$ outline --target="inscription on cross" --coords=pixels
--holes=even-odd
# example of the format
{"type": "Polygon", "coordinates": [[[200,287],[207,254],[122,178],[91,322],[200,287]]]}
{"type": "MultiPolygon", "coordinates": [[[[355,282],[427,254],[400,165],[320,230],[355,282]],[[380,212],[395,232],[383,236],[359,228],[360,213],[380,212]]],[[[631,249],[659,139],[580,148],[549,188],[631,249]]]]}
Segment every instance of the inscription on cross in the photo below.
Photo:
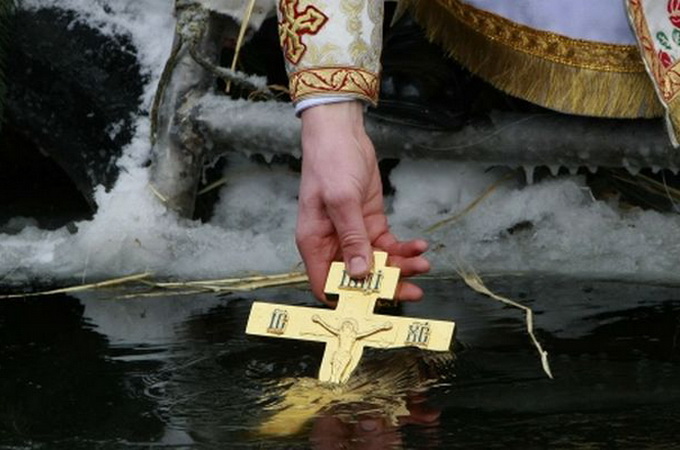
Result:
{"type": "Polygon", "coordinates": [[[351,279],[347,274],[343,263],[333,263],[329,272],[325,292],[340,296],[335,310],[281,305],[259,302],[253,302],[246,332],[255,335],[325,342],[326,346],[319,373],[319,380],[334,383],[345,383],[360,361],[364,347],[389,348],[412,346],[435,351],[449,351],[455,328],[454,322],[408,318],[374,314],[374,309],[378,298],[390,299],[395,295],[400,269],[386,266],[387,254],[383,252],[374,252],[373,270],[364,280],[351,279]]]}
{"type": "Polygon", "coordinates": [[[315,7],[309,4],[302,12],[298,11],[299,0],[281,0],[279,7],[280,13],[282,19],[279,25],[279,36],[282,49],[283,48],[285,57],[293,64],[297,64],[305,53],[307,48],[302,39],[303,35],[312,35],[317,34],[324,24],[328,21],[328,17],[315,7]]]}

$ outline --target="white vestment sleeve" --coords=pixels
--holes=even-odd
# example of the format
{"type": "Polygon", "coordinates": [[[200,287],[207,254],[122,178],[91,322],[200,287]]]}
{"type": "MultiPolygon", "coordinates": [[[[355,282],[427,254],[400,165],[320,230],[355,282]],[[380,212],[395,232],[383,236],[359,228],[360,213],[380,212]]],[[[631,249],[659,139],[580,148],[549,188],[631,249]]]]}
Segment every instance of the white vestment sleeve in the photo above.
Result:
{"type": "MultiPolygon", "coordinates": [[[[486,0],[463,0],[467,4],[488,11],[518,23],[540,30],[553,32],[574,39],[581,39],[612,44],[632,45],[636,43],[635,36],[627,16],[625,1],[619,0],[486,0]]],[[[664,8],[666,2],[659,2],[664,8]]]]}
{"type": "Polygon", "coordinates": [[[335,102],[339,98],[360,100],[376,104],[378,97],[381,47],[382,41],[383,0],[278,0],[279,34],[290,82],[290,94],[295,105],[305,100],[329,97],[335,102]]]}

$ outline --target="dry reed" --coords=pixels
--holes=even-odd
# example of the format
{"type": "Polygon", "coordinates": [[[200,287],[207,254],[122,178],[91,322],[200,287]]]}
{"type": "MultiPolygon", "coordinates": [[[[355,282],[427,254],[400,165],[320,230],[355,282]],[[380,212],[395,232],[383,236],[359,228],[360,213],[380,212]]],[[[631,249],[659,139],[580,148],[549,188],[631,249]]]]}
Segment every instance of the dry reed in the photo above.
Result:
{"type": "Polygon", "coordinates": [[[30,293],[0,295],[0,299],[11,299],[73,293],[105,288],[120,287],[135,287],[146,286],[150,291],[122,295],[118,298],[135,298],[171,295],[185,295],[205,293],[215,293],[244,292],[267,288],[297,285],[307,281],[307,276],[299,271],[281,274],[269,275],[257,275],[248,277],[190,281],[182,282],[160,282],[152,280],[152,274],[148,273],[137,274],[94,283],[77,285],[69,287],[30,293]]]}
{"type": "Polygon", "coordinates": [[[480,195],[462,210],[452,216],[442,220],[432,225],[424,230],[424,233],[429,234],[447,225],[452,224],[458,221],[478,207],[482,202],[495,192],[498,187],[507,181],[515,177],[515,173],[513,172],[496,181],[485,189],[480,195]]]}
{"type": "Polygon", "coordinates": [[[526,327],[529,335],[540,356],[542,367],[547,376],[553,380],[553,377],[548,359],[548,354],[542,347],[536,337],[533,330],[533,313],[532,309],[507,298],[496,294],[486,287],[481,278],[474,270],[473,268],[459,261],[457,272],[469,287],[479,293],[503,303],[522,310],[525,312],[526,327]]]}
{"type": "MultiPolygon", "coordinates": [[[[255,0],[251,0],[246,6],[246,8],[239,32],[231,66],[231,70],[235,71],[237,66],[240,53],[243,43],[247,29],[249,25],[255,4],[255,0]]],[[[225,91],[228,95],[231,89],[231,80],[227,78],[226,83],[225,91]]]]}

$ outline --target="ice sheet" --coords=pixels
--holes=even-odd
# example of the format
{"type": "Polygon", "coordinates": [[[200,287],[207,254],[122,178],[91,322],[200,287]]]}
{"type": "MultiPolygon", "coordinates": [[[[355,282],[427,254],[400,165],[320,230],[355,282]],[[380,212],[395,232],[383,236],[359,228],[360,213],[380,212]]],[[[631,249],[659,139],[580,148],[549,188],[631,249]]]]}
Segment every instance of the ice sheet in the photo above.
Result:
{"type": "MultiPolygon", "coordinates": [[[[148,171],[141,166],[150,153],[148,118],[142,114],[137,120],[136,134],[118,164],[123,168],[118,183],[110,192],[98,191],[95,197],[100,209],[93,220],[77,224],[78,232],[41,230],[29,224],[18,234],[0,235],[0,281],[18,283],[37,278],[50,280],[77,279],[84,282],[149,270],[160,277],[205,278],[252,272],[292,271],[300,261],[294,245],[295,206],[298,177],[283,168],[261,168],[238,157],[232,158],[224,174],[230,180],[222,189],[214,218],[207,224],[179,219],[159,205],[147,188],[148,171]]],[[[602,277],[648,278],[680,281],[680,273],[677,269],[680,252],[680,216],[634,210],[625,212],[615,203],[594,201],[580,176],[567,176],[525,187],[506,181],[485,201],[459,221],[426,237],[433,243],[432,262],[436,273],[451,273],[456,259],[463,259],[481,271],[541,271],[602,277]]],[[[424,228],[463,209],[503,174],[483,167],[442,162],[404,161],[391,174],[397,193],[391,201],[390,221],[398,235],[405,238],[423,236],[424,228]]],[[[108,33],[127,33],[137,48],[140,62],[149,78],[141,103],[148,110],[160,72],[171,47],[173,31],[172,3],[168,0],[26,0],[23,7],[36,8],[56,5],[76,10],[82,19],[108,33]]]]}

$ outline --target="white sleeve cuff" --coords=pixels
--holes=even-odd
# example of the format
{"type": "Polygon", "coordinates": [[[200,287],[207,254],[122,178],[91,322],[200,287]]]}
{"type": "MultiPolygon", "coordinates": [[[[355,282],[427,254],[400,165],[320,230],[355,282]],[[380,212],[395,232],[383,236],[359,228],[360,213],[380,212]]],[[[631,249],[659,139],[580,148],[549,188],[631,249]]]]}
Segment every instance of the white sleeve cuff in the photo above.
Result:
{"type": "Polygon", "coordinates": [[[321,105],[344,102],[351,101],[357,101],[357,98],[345,96],[324,96],[301,100],[295,104],[295,113],[297,117],[300,117],[301,113],[305,110],[312,107],[321,105]]]}

